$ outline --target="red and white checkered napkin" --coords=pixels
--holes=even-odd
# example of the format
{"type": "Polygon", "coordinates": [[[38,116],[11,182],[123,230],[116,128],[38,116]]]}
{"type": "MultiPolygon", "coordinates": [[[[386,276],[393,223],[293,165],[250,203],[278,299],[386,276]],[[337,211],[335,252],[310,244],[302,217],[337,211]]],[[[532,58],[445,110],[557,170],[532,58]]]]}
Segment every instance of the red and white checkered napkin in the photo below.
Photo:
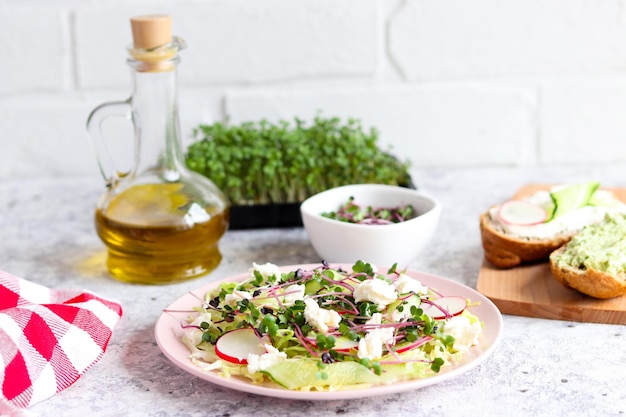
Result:
{"type": "Polygon", "coordinates": [[[89,292],[76,290],[53,290],[0,271],[0,415],[11,414],[48,398],[71,385],[103,356],[115,325],[121,317],[122,309],[120,305],[97,296],[89,292]]]}

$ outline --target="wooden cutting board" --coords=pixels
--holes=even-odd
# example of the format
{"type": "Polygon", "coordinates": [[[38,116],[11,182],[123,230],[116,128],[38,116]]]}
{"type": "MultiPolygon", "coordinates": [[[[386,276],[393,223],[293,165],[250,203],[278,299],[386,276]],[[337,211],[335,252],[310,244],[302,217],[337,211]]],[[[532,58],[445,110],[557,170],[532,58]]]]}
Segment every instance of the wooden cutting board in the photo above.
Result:
{"type": "MultiPolygon", "coordinates": [[[[564,287],[552,277],[548,262],[539,263],[508,269],[497,269],[484,259],[478,278],[477,290],[493,301],[503,314],[581,322],[588,322],[614,324],[626,324],[626,296],[603,300],[593,298],[564,287]]],[[[521,188],[513,197],[518,198],[526,196],[542,189],[549,189],[551,185],[541,184],[530,184],[521,188]]],[[[626,189],[610,189],[619,198],[626,203],[626,189]]]]}

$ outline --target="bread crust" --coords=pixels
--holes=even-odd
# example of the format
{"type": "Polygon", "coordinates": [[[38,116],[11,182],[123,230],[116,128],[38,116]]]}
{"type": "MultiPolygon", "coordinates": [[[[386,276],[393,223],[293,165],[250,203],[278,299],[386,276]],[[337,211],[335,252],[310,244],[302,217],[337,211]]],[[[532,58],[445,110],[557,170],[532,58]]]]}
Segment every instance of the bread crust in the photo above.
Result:
{"type": "Polygon", "coordinates": [[[563,266],[558,264],[556,260],[566,249],[566,244],[552,253],[549,258],[551,272],[555,279],[567,288],[573,289],[595,298],[604,299],[612,298],[626,294],[626,274],[613,275],[600,271],[592,269],[582,269],[570,266],[563,266]]]}
{"type": "Polygon", "coordinates": [[[508,269],[526,263],[542,261],[547,261],[552,252],[562,246],[570,240],[574,234],[562,234],[549,239],[530,239],[520,238],[503,233],[496,227],[491,219],[488,210],[480,215],[480,227],[482,244],[484,251],[485,258],[494,266],[501,269],[508,269]]]}

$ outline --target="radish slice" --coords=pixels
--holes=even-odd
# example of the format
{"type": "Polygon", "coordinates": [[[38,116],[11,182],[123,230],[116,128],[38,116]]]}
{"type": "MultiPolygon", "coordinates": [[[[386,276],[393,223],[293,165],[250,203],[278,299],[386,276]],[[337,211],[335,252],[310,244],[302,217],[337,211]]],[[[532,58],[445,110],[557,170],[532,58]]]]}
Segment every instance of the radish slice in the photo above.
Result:
{"type": "Polygon", "coordinates": [[[520,225],[534,225],[542,223],[547,219],[547,212],[541,207],[528,201],[516,200],[511,200],[502,204],[499,209],[498,214],[502,221],[509,224],[520,225]]]}
{"type": "Polygon", "coordinates": [[[458,296],[446,296],[432,301],[432,304],[423,303],[421,307],[424,313],[435,319],[443,319],[447,317],[459,315],[464,311],[467,306],[467,303],[465,298],[458,296]]]}
{"type": "Polygon", "coordinates": [[[270,342],[265,336],[261,339],[257,336],[253,329],[249,328],[243,328],[230,331],[222,335],[217,341],[215,347],[215,351],[218,357],[232,363],[243,364],[247,364],[247,358],[249,354],[263,355],[266,351],[264,344],[270,342]]]}

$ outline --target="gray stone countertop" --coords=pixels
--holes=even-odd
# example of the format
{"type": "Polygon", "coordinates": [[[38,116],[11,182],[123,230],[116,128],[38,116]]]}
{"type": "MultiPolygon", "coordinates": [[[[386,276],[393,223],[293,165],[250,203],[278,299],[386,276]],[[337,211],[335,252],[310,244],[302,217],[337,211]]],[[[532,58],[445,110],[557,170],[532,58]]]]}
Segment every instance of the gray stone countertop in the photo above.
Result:
{"type": "MultiPolygon", "coordinates": [[[[37,416],[253,416],[268,415],[273,417],[297,415],[318,416],[499,416],[504,413],[515,416],[626,416],[626,326],[548,320],[505,315],[503,340],[493,354],[479,366],[457,377],[416,391],[351,400],[313,402],[263,397],[222,388],[180,370],[161,353],[154,339],[154,326],[163,308],[189,291],[211,282],[247,271],[253,262],[287,265],[319,262],[303,228],[228,231],[220,243],[223,260],[217,269],[207,276],[183,283],[163,286],[143,286],[120,283],[110,278],[105,268],[105,250],[94,230],[93,209],[104,188],[100,180],[91,178],[71,180],[11,180],[0,183],[0,269],[52,288],[82,288],[122,302],[125,314],[115,329],[105,356],[73,385],[53,397],[30,408],[26,414],[37,416]]],[[[475,288],[483,257],[478,226],[478,215],[492,204],[506,200],[522,185],[535,182],[563,183],[596,178],[606,187],[626,187],[626,165],[584,167],[512,168],[415,169],[412,173],[415,185],[442,201],[443,211],[436,235],[427,249],[409,265],[412,269],[442,276],[475,288]]]]}

